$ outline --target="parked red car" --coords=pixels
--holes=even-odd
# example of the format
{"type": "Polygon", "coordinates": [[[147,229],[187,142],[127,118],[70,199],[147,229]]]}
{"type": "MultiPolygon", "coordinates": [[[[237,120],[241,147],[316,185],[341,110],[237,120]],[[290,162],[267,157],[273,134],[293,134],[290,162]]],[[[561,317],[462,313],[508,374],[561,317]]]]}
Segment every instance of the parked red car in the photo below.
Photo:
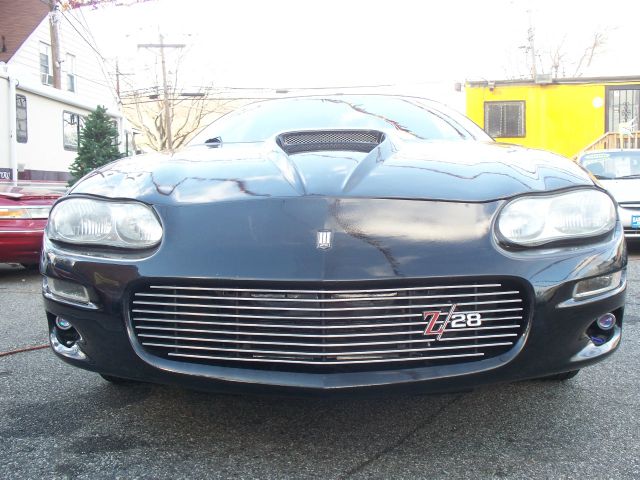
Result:
{"type": "Polygon", "coordinates": [[[39,258],[42,246],[43,233],[51,206],[56,199],[61,196],[60,192],[32,187],[0,186],[0,263],[20,263],[26,266],[35,265],[39,262],[39,258]]]}

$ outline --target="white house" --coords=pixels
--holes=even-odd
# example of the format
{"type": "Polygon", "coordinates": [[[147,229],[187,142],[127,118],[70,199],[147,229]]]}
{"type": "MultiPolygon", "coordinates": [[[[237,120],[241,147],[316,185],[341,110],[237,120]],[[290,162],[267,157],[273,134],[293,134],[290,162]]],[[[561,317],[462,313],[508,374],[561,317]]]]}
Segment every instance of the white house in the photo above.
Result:
{"type": "Polygon", "coordinates": [[[76,156],[78,136],[84,117],[99,105],[104,105],[116,123],[120,132],[121,150],[127,151],[128,137],[113,86],[102,59],[81,16],[72,10],[58,12],[61,74],[62,81],[59,89],[53,87],[53,75],[49,7],[41,0],[23,0],[19,2],[0,0],[0,182],[64,185],[69,178],[68,169],[76,156]]]}

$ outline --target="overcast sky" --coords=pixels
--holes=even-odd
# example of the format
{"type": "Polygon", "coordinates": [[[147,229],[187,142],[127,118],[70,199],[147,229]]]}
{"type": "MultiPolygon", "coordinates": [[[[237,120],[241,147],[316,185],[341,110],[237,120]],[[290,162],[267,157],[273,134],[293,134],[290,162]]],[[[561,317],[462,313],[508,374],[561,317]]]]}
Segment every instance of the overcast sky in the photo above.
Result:
{"type": "MultiPolygon", "coordinates": [[[[535,46],[541,64],[549,65],[549,52],[562,46],[566,75],[572,74],[576,63],[592,40],[595,31],[606,35],[604,47],[586,73],[592,75],[640,74],[640,56],[636,54],[640,1],[548,0],[528,1],[506,0],[469,0],[421,2],[415,0],[373,1],[325,0],[319,1],[273,1],[153,0],[139,5],[82,9],[100,49],[108,60],[118,56],[123,69],[137,70],[136,82],[153,83],[155,53],[137,47],[138,43],[158,42],[158,31],[164,34],[166,42],[188,44],[183,53],[186,59],[180,75],[184,84],[272,88],[392,84],[428,84],[432,82],[487,78],[500,79],[528,74],[531,56],[525,48],[530,20],[535,28],[535,46]]],[[[177,51],[168,51],[170,63],[177,51]]]]}

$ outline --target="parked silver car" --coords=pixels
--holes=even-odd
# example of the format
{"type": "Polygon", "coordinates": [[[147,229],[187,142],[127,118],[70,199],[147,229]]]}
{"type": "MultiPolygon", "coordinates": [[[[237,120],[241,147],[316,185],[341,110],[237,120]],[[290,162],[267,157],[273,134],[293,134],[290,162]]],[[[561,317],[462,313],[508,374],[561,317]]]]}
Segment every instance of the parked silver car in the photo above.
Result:
{"type": "Polygon", "coordinates": [[[590,171],[613,196],[619,204],[619,216],[624,228],[625,238],[640,238],[640,149],[629,149],[621,150],[602,150],[587,152],[579,157],[578,163],[590,171]]]}

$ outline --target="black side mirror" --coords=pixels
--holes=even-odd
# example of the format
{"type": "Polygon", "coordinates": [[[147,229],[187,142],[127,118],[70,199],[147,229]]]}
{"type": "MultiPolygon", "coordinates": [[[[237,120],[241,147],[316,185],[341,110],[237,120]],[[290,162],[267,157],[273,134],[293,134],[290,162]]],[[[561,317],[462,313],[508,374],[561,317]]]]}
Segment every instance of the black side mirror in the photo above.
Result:
{"type": "Polygon", "coordinates": [[[219,137],[215,137],[213,138],[208,139],[203,143],[206,145],[211,148],[219,148],[222,144],[222,139],[219,137]]]}

